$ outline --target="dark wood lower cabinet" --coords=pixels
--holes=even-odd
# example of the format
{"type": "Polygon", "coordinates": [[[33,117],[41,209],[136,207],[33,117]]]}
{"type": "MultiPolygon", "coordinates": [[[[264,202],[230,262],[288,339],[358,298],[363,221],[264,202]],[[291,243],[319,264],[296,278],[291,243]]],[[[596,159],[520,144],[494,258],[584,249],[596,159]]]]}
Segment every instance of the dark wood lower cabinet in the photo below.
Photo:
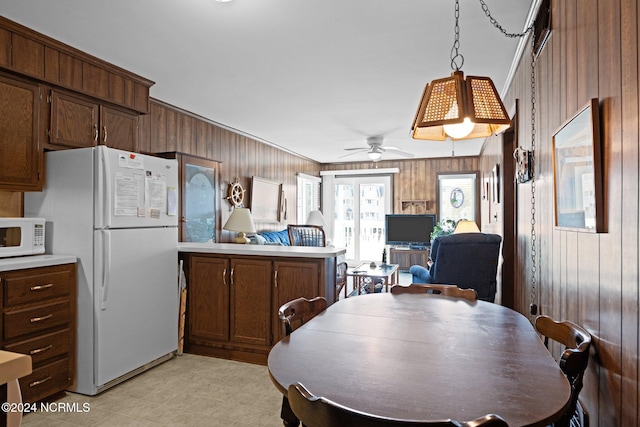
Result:
{"type": "Polygon", "coordinates": [[[420,265],[426,267],[429,256],[429,250],[415,249],[404,249],[390,248],[390,264],[399,264],[399,270],[408,270],[413,265],[420,265]]]}
{"type": "Polygon", "coordinates": [[[277,310],[282,303],[303,296],[309,298],[323,295],[332,303],[335,286],[335,258],[300,258],[253,256],[233,256],[213,254],[182,254],[186,267],[188,296],[185,335],[185,351],[193,353],[262,364],[266,364],[269,349],[281,338],[277,310]]]}
{"type": "Polygon", "coordinates": [[[0,272],[3,292],[2,305],[2,348],[7,351],[29,355],[32,359],[32,374],[19,379],[23,401],[30,403],[51,397],[71,387],[74,379],[75,363],[75,348],[76,264],[64,264],[52,266],[0,272]]]}

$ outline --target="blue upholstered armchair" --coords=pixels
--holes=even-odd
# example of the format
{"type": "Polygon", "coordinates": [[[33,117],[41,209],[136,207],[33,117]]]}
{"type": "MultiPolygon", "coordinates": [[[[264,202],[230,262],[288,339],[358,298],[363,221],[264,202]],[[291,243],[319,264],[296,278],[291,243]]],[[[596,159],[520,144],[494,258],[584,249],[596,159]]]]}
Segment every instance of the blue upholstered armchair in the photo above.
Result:
{"type": "Polygon", "coordinates": [[[433,263],[429,270],[423,266],[413,265],[410,269],[413,283],[427,283],[450,284],[456,285],[461,288],[474,288],[477,292],[479,299],[494,303],[497,283],[496,277],[500,251],[501,236],[495,234],[475,233],[460,233],[443,236],[439,236],[434,239],[431,246],[431,259],[433,263]]]}

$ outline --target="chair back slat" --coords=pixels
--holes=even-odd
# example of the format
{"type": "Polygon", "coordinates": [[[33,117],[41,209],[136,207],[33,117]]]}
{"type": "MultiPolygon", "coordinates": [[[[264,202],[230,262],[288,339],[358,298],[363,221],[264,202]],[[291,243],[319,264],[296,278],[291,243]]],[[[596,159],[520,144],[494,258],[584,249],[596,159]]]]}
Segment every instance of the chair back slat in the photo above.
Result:
{"type": "Polygon", "coordinates": [[[347,280],[347,275],[348,265],[345,261],[337,264],[336,269],[336,282],[335,301],[339,300],[339,294],[344,288],[345,298],[347,297],[347,286],[346,288],[347,280]]]}
{"type": "Polygon", "coordinates": [[[414,294],[425,293],[438,294],[449,297],[462,298],[472,301],[477,301],[477,292],[473,289],[459,289],[456,285],[438,284],[425,284],[413,283],[407,286],[399,285],[395,285],[391,287],[391,294],[398,294],[407,293],[414,294]]]}
{"type": "Polygon", "coordinates": [[[289,224],[287,228],[289,236],[290,246],[303,246],[322,247],[326,246],[326,239],[324,230],[322,227],[313,225],[299,225],[289,224]]]}
{"type": "Polygon", "coordinates": [[[565,348],[559,360],[559,365],[561,369],[566,376],[571,386],[571,396],[570,405],[560,421],[554,425],[559,426],[567,427],[571,425],[571,419],[575,417],[578,404],[578,397],[583,385],[583,376],[588,364],[589,358],[589,351],[592,339],[590,333],[580,326],[568,321],[556,321],[549,316],[541,315],[535,319],[535,329],[544,336],[547,347],[549,338],[563,345],[565,348]]]}
{"type": "Polygon", "coordinates": [[[291,385],[288,389],[288,396],[290,407],[305,427],[342,427],[346,426],[353,427],[508,427],[507,423],[497,415],[490,414],[469,422],[459,422],[452,419],[427,421],[409,420],[402,420],[380,417],[350,409],[322,397],[315,396],[301,384],[297,383],[291,385]]]}
{"type": "Polygon", "coordinates": [[[290,335],[293,331],[323,311],[327,308],[327,300],[323,297],[317,297],[310,300],[302,297],[283,304],[278,311],[278,315],[281,321],[282,331],[283,335],[286,336],[290,335]]]}

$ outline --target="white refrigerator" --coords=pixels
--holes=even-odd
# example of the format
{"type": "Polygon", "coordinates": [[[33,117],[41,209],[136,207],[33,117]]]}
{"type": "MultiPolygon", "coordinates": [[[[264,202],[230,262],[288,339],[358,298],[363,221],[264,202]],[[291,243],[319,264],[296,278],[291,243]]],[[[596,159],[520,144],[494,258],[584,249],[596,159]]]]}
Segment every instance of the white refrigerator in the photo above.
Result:
{"type": "Polygon", "coordinates": [[[171,357],[177,349],[179,300],[178,295],[177,209],[178,197],[177,161],[149,156],[99,146],[45,153],[46,184],[42,192],[25,193],[24,204],[26,217],[43,217],[47,220],[45,240],[47,253],[76,255],[78,259],[77,323],[77,356],[75,385],[72,391],[88,395],[94,395],[171,357]]]}

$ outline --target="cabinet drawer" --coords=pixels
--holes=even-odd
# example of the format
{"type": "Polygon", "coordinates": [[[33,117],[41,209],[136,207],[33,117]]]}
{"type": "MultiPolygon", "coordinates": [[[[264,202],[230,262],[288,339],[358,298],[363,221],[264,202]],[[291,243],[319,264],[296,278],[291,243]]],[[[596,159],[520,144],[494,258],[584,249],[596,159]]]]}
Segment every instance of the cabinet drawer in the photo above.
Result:
{"type": "Polygon", "coordinates": [[[5,305],[8,307],[20,304],[35,302],[56,297],[69,295],[70,287],[69,270],[42,274],[36,274],[19,277],[9,277],[4,279],[5,283],[5,305]]]}
{"type": "Polygon", "coordinates": [[[61,302],[7,312],[4,315],[4,338],[7,340],[23,335],[45,330],[53,327],[68,324],[70,317],[69,301],[61,301],[61,302]]]}
{"type": "Polygon", "coordinates": [[[32,403],[46,397],[66,389],[71,385],[70,376],[69,359],[65,358],[60,360],[33,370],[32,374],[19,379],[19,382],[24,402],[32,403]]]}
{"type": "Polygon", "coordinates": [[[32,359],[32,365],[37,365],[47,359],[70,353],[70,329],[64,329],[64,330],[48,334],[6,346],[5,350],[12,352],[23,354],[30,355],[32,359]]]}

